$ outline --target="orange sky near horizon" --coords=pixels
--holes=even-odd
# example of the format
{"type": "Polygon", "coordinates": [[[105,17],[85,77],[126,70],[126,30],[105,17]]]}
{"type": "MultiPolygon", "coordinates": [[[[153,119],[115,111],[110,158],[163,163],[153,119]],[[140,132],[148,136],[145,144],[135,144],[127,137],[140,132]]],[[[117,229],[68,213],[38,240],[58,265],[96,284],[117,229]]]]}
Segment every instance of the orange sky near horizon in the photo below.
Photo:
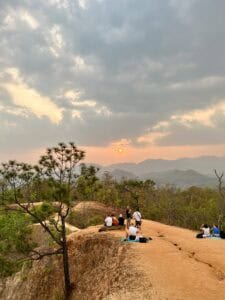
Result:
{"type": "Polygon", "coordinates": [[[138,163],[146,159],[167,159],[172,160],[185,157],[192,157],[212,155],[213,156],[225,156],[225,145],[204,145],[202,146],[183,146],[159,147],[155,146],[149,147],[136,148],[129,146],[122,148],[123,152],[117,151],[119,150],[112,147],[82,147],[86,152],[86,162],[93,162],[105,165],[116,163],[127,162],[134,162],[138,163]]]}
{"type": "MultiPolygon", "coordinates": [[[[146,159],[167,159],[172,160],[180,158],[189,157],[205,156],[209,155],[216,156],[225,156],[225,144],[223,145],[215,145],[193,146],[184,146],[162,147],[155,146],[138,148],[128,146],[116,148],[111,146],[106,147],[102,147],[78,146],[79,149],[83,149],[86,153],[86,157],[85,162],[90,163],[96,163],[102,165],[107,165],[116,163],[127,162],[132,162],[137,163],[142,161],[146,159]]],[[[1,153],[0,160],[1,162],[6,161],[10,159],[15,159],[19,161],[23,161],[32,163],[36,163],[40,156],[45,153],[45,148],[44,148],[21,152],[17,152],[16,156],[12,153],[9,152],[6,154],[1,153]]]]}

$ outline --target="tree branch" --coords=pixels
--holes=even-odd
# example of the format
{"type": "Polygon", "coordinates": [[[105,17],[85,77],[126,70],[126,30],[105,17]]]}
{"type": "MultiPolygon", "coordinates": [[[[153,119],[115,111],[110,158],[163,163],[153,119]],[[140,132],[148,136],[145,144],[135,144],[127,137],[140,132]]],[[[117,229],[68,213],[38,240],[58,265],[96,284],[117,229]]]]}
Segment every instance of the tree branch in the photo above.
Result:
{"type": "Polygon", "coordinates": [[[45,257],[50,256],[61,254],[63,254],[63,250],[64,249],[60,248],[55,251],[46,252],[42,253],[36,250],[32,250],[30,255],[26,256],[26,258],[20,259],[17,261],[20,262],[31,261],[32,259],[32,261],[36,260],[40,260],[45,257]]]}
{"type": "Polygon", "coordinates": [[[61,241],[57,239],[50,229],[45,222],[41,220],[38,216],[34,214],[28,209],[26,208],[28,207],[24,206],[17,200],[16,204],[24,210],[31,216],[36,220],[38,221],[38,222],[52,238],[57,244],[61,246],[61,241]]]}

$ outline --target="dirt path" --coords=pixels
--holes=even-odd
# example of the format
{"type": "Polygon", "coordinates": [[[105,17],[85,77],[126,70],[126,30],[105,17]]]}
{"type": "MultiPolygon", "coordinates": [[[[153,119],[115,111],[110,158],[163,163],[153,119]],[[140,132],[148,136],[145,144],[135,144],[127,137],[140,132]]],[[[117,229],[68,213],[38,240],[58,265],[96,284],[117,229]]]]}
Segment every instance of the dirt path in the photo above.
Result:
{"type": "MultiPolygon", "coordinates": [[[[143,221],[143,234],[152,237],[154,240],[147,244],[133,243],[130,250],[133,264],[135,264],[136,268],[142,271],[144,275],[143,278],[152,284],[152,297],[148,299],[165,300],[202,300],[225,300],[225,240],[219,240],[209,239],[197,240],[195,237],[195,232],[150,221],[143,221]]],[[[118,231],[116,234],[121,235],[118,231]]]]}

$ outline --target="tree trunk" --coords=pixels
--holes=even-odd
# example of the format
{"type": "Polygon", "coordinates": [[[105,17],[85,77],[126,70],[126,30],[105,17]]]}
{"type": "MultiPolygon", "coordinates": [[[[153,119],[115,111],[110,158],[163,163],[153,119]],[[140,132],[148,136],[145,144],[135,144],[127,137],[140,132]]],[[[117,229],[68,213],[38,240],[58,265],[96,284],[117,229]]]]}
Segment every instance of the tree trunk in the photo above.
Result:
{"type": "Polygon", "coordinates": [[[62,240],[63,246],[62,244],[63,252],[63,257],[64,275],[65,293],[65,299],[68,300],[70,296],[71,290],[71,285],[69,269],[69,261],[67,243],[66,232],[65,221],[65,217],[61,217],[62,227],[62,240]]]}

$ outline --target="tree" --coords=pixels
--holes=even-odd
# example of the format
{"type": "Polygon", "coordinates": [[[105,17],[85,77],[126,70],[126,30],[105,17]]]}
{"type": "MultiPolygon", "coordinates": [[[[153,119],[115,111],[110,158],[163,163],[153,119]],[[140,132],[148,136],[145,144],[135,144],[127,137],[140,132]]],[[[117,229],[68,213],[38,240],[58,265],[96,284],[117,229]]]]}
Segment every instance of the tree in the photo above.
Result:
{"type": "Polygon", "coordinates": [[[9,276],[13,273],[18,270],[21,264],[19,260],[15,262],[16,261],[11,258],[15,256],[19,257],[23,257],[25,255],[29,254],[32,249],[34,245],[30,242],[31,226],[30,228],[31,221],[29,217],[25,215],[20,214],[15,212],[0,214],[0,277],[5,277],[9,276]]]}
{"type": "MultiPolygon", "coordinates": [[[[141,209],[145,208],[146,204],[147,204],[145,200],[150,197],[148,196],[153,192],[155,185],[154,181],[150,180],[151,179],[143,181],[141,180],[135,180],[131,179],[129,180],[125,180],[120,184],[121,190],[128,194],[131,198],[129,202],[131,202],[129,204],[136,209],[141,209]]],[[[127,198],[126,195],[125,198],[127,198]]]]}
{"type": "Polygon", "coordinates": [[[101,190],[100,188],[97,195],[99,200],[108,205],[112,207],[117,206],[123,206],[124,203],[121,200],[118,196],[118,184],[110,173],[106,171],[106,172],[103,173],[101,179],[101,190]]]}
{"type": "Polygon", "coordinates": [[[224,173],[219,174],[217,171],[218,170],[215,170],[215,174],[217,178],[218,182],[218,190],[219,194],[218,203],[218,210],[219,214],[218,219],[218,223],[219,227],[221,227],[223,222],[223,218],[225,217],[225,188],[223,186],[223,179],[224,173]]]}
{"type": "Polygon", "coordinates": [[[76,188],[79,198],[79,199],[86,200],[96,200],[96,194],[101,187],[101,185],[100,181],[96,175],[99,170],[99,169],[94,166],[87,166],[84,164],[82,164],[81,167],[79,179],[77,181],[77,190],[76,188]]]}
{"type": "Polygon", "coordinates": [[[77,167],[79,162],[84,159],[85,153],[77,148],[74,143],[65,144],[60,142],[56,147],[48,148],[45,155],[41,156],[39,162],[35,167],[28,164],[12,161],[2,164],[0,171],[5,186],[1,190],[1,205],[5,211],[14,211],[29,215],[34,220],[41,225],[51,238],[54,243],[53,249],[46,251],[41,251],[31,250],[28,258],[38,260],[46,256],[57,255],[62,255],[63,259],[64,276],[65,294],[65,298],[68,299],[71,292],[71,282],[70,278],[68,253],[66,231],[66,219],[71,209],[73,203],[77,178],[77,167]],[[54,209],[55,213],[54,217],[48,218],[48,214],[46,214],[46,219],[40,216],[40,211],[35,203],[38,193],[38,188],[42,182],[48,183],[51,188],[52,198],[49,202],[54,209]]]}

